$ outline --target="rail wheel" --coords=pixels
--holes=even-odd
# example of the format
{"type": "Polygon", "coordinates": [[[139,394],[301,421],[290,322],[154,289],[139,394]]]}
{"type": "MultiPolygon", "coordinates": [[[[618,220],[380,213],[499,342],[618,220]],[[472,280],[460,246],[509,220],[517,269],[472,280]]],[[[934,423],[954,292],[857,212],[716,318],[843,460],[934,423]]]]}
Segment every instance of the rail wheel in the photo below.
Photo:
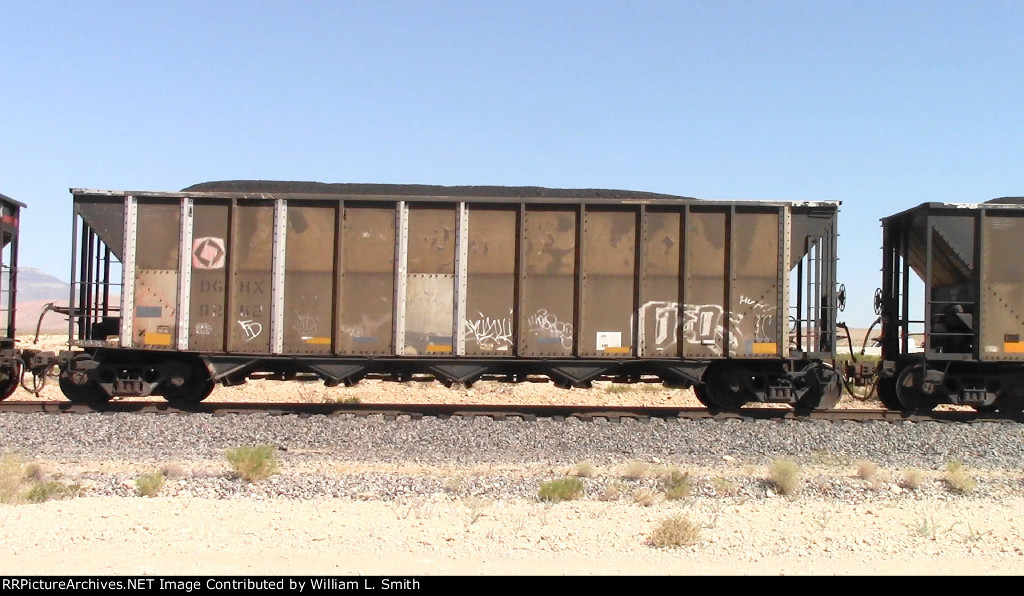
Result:
{"type": "Polygon", "coordinates": [[[161,390],[164,397],[168,402],[178,404],[196,404],[207,398],[213,391],[215,384],[204,364],[199,359],[182,363],[161,385],[161,390]]]}
{"type": "Polygon", "coordinates": [[[715,367],[710,370],[703,384],[695,386],[695,392],[699,401],[709,408],[718,409],[725,411],[737,411],[748,401],[744,385],[744,372],[740,369],[729,367],[715,367]]]}
{"type": "Polygon", "coordinates": [[[1017,375],[1013,378],[1011,383],[1004,383],[995,403],[993,404],[994,408],[1003,414],[1011,416],[1018,416],[1024,412],[1024,375],[1017,375]]]}
{"type": "Polygon", "coordinates": [[[20,378],[20,373],[19,366],[0,367],[0,401],[9,397],[14,393],[18,386],[20,378]]]}
{"type": "Polygon", "coordinates": [[[67,375],[61,375],[58,382],[62,392],[69,401],[75,404],[81,404],[86,405],[91,404],[108,402],[112,397],[92,380],[86,379],[84,383],[80,384],[74,382],[67,375]]]}
{"type": "Polygon", "coordinates": [[[896,392],[896,380],[893,376],[888,378],[878,378],[876,386],[876,391],[879,399],[886,408],[890,410],[902,410],[902,405],[896,392]]]}
{"type": "Polygon", "coordinates": [[[924,364],[914,364],[903,369],[898,376],[896,382],[896,393],[900,403],[902,411],[912,413],[927,413],[934,409],[937,404],[937,399],[922,390],[925,370],[924,364]]]}

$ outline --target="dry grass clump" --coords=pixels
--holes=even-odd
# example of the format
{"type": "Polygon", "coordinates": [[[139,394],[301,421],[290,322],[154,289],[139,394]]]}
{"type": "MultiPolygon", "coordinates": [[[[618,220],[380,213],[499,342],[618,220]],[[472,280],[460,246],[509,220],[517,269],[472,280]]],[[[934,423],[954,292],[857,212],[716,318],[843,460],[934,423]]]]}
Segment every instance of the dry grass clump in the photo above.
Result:
{"type": "Polygon", "coordinates": [[[600,496],[600,500],[605,501],[617,501],[621,499],[623,495],[627,494],[629,489],[627,485],[619,480],[606,486],[601,495],[600,496]]]}
{"type": "Polygon", "coordinates": [[[917,469],[910,469],[905,471],[899,483],[899,487],[909,490],[916,490],[920,488],[924,480],[924,475],[922,471],[917,469]]]}
{"type": "Polygon", "coordinates": [[[156,471],[151,473],[145,474],[135,479],[136,488],[141,496],[146,497],[153,497],[157,495],[163,487],[165,483],[165,474],[161,471],[156,471]]]}
{"type": "Polygon", "coordinates": [[[541,501],[554,503],[567,500],[575,500],[581,498],[584,493],[583,481],[578,478],[563,478],[554,480],[542,482],[538,492],[538,497],[541,501]]]}
{"type": "Polygon", "coordinates": [[[622,476],[627,479],[636,480],[645,478],[648,474],[650,469],[650,465],[644,462],[634,460],[626,463],[623,468],[622,476]]]}
{"type": "Polygon", "coordinates": [[[577,477],[586,478],[593,477],[596,473],[596,468],[591,462],[584,461],[575,465],[574,473],[577,477]]]}
{"type": "Polygon", "coordinates": [[[692,492],[692,480],[689,472],[684,472],[676,468],[670,468],[662,476],[660,482],[665,494],[666,499],[673,500],[683,499],[690,496],[692,492]]]}
{"type": "Polygon", "coordinates": [[[672,548],[696,544],[702,539],[700,525],[690,520],[685,515],[676,515],[665,519],[656,527],[650,538],[650,544],[655,547],[662,548],[672,548]]]}
{"type": "Polygon", "coordinates": [[[78,495],[80,491],[80,486],[76,484],[66,484],[54,479],[48,478],[41,466],[35,463],[27,463],[17,456],[9,454],[0,455],[0,503],[14,504],[21,503],[40,503],[48,500],[72,498],[78,495]]]}
{"type": "Polygon", "coordinates": [[[25,496],[25,500],[30,503],[40,503],[51,500],[60,499],[68,499],[77,497],[81,489],[78,484],[66,484],[56,480],[49,480],[44,482],[36,482],[32,484],[25,496]]]}
{"type": "Polygon", "coordinates": [[[271,445],[260,445],[256,446],[242,446],[227,450],[225,456],[232,468],[235,475],[249,482],[254,482],[278,473],[279,465],[275,447],[271,445]]]}
{"type": "Polygon", "coordinates": [[[781,458],[773,461],[769,467],[768,481],[775,489],[780,494],[791,497],[796,495],[799,490],[801,482],[801,477],[799,465],[794,460],[787,458],[781,458]]]}
{"type": "Polygon", "coordinates": [[[657,492],[646,488],[642,488],[635,491],[632,497],[635,504],[646,507],[650,507],[656,504],[659,496],[657,492]]]}
{"type": "Polygon", "coordinates": [[[950,460],[946,466],[946,475],[945,479],[950,489],[959,494],[968,494],[974,491],[976,485],[974,480],[962,463],[956,460],[950,460]]]}
{"type": "Polygon", "coordinates": [[[879,475],[879,466],[873,462],[866,460],[861,460],[856,463],[857,472],[857,476],[862,479],[869,482],[873,482],[877,480],[879,475]]]}
{"type": "Polygon", "coordinates": [[[9,454],[0,455],[0,503],[10,503],[19,502],[23,495],[26,481],[26,477],[23,463],[17,458],[9,454]]]}

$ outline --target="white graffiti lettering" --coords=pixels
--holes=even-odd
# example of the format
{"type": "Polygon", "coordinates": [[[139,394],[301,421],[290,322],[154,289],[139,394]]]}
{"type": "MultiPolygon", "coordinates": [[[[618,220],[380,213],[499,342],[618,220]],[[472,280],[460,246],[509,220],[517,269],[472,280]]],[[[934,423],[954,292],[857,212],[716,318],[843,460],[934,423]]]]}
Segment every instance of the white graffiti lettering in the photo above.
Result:
{"type": "Polygon", "coordinates": [[[753,342],[773,342],[775,314],[776,308],[742,295],[738,302],[749,309],[744,312],[729,312],[728,333],[724,325],[725,311],[721,305],[711,304],[684,304],[682,321],[679,314],[680,306],[678,302],[664,301],[653,301],[645,303],[636,314],[649,323],[653,317],[654,344],[653,348],[658,351],[670,351],[675,346],[680,335],[686,343],[705,346],[718,356],[723,354],[724,337],[728,336],[728,349],[734,353],[744,339],[741,326],[747,314],[752,315],[754,329],[753,342]]]}
{"type": "Polygon", "coordinates": [[[573,340],[573,324],[559,321],[555,315],[551,314],[545,309],[538,309],[534,314],[530,316],[528,322],[531,332],[551,338],[557,338],[564,349],[571,349],[573,340]]]}
{"type": "Polygon", "coordinates": [[[464,337],[467,342],[475,342],[481,349],[492,350],[506,350],[511,348],[513,344],[513,326],[511,316],[500,318],[492,318],[479,313],[479,319],[465,319],[464,337]]]}
{"type": "Polygon", "coordinates": [[[252,320],[240,320],[238,322],[246,334],[246,342],[251,341],[257,338],[261,333],[263,328],[261,324],[252,320]]]}

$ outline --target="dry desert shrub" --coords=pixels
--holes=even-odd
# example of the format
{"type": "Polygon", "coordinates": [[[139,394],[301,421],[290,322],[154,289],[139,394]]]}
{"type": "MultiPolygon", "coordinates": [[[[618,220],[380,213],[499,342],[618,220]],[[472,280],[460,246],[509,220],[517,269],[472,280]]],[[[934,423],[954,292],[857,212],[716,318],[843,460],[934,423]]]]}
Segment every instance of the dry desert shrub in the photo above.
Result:
{"type": "Polygon", "coordinates": [[[574,473],[577,477],[586,478],[593,477],[596,473],[596,467],[590,462],[585,461],[578,463],[575,467],[574,473]]]}
{"type": "Polygon", "coordinates": [[[554,480],[542,482],[538,492],[538,498],[544,502],[556,503],[561,501],[578,499],[582,497],[584,493],[583,481],[578,478],[563,478],[554,480]]]}
{"type": "Polygon", "coordinates": [[[878,478],[879,470],[878,465],[873,462],[866,460],[861,460],[856,463],[858,477],[869,482],[873,482],[878,478]]]}
{"type": "Polygon", "coordinates": [[[146,497],[153,497],[157,495],[163,487],[165,483],[165,476],[160,470],[137,477],[135,481],[136,488],[141,496],[146,497]]]}
{"type": "Polygon", "coordinates": [[[684,472],[676,468],[669,468],[662,476],[660,482],[665,494],[666,499],[673,500],[683,499],[690,496],[692,489],[692,480],[689,472],[684,472]]]}
{"type": "Polygon", "coordinates": [[[77,484],[66,484],[56,480],[51,480],[43,482],[36,482],[32,484],[25,496],[25,500],[31,503],[40,503],[51,500],[60,499],[67,499],[77,497],[80,491],[80,486],[77,484]]]}
{"type": "Polygon", "coordinates": [[[226,452],[225,456],[232,468],[235,475],[249,482],[254,482],[278,473],[279,465],[275,447],[271,445],[259,445],[257,446],[243,446],[230,449],[226,452]]]}
{"type": "Polygon", "coordinates": [[[672,548],[696,544],[701,540],[701,528],[699,524],[693,522],[683,515],[675,515],[664,520],[656,527],[650,538],[651,545],[660,548],[672,548]]]}
{"type": "Polygon", "coordinates": [[[920,488],[924,480],[924,475],[919,469],[910,469],[905,471],[899,483],[899,486],[905,489],[912,490],[916,490],[920,488]]]}
{"type": "Polygon", "coordinates": [[[0,503],[12,503],[19,502],[23,497],[25,489],[25,476],[24,465],[19,458],[9,454],[0,455],[0,503]]]}
{"type": "Polygon", "coordinates": [[[658,501],[658,492],[644,488],[642,488],[635,491],[632,497],[635,504],[646,507],[651,507],[658,501]]]}
{"type": "Polygon", "coordinates": [[[793,459],[783,458],[774,460],[769,467],[768,481],[775,489],[780,494],[791,497],[796,495],[799,490],[801,482],[800,471],[799,465],[793,459]]]}
{"type": "Polygon", "coordinates": [[[629,487],[624,483],[620,481],[615,481],[605,487],[605,488],[600,496],[600,500],[605,501],[619,501],[624,495],[628,493],[629,487]]]}
{"type": "Polygon", "coordinates": [[[20,457],[10,454],[0,455],[0,503],[14,504],[27,502],[32,503],[39,503],[49,500],[71,498],[77,496],[80,491],[80,486],[76,484],[66,484],[54,479],[48,479],[41,466],[35,463],[27,463],[20,457]]]}
{"type": "Polygon", "coordinates": [[[647,476],[650,469],[650,465],[644,462],[634,460],[624,464],[622,475],[625,478],[633,480],[643,479],[647,476]]]}
{"type": "Polygon", "coordinates": [[[974,491],[975,487],[975,481],[962,463],[956,460],[950,460],[946,466],[946,481],[951,490],[959,494],[968,494],[974,491]]]}

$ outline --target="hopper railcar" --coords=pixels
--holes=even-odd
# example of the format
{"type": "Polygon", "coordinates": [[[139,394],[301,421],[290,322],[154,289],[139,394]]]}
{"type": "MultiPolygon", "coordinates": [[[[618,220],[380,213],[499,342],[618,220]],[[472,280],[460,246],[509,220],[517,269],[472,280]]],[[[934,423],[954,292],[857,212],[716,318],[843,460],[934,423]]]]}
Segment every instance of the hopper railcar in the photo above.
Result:
{"type": "Polygon", "coordinates": [[[16,306],[19,228],[20,212],[26,205],[0,193],[0,326],[0,400],[9,397],[17,388],[21,380],[24,365],[21,352],[15,346],[16,306]]]}
{"type": "Polygon", "coordinates": [[[878,373],[878,395],[887,408],[926,413],[941,403],[973,406],[980,411],[998,410],[1014,414],[1024,411],[1024,259],[1024,198],[1002,198],[978,204],[926,203],[883,219],[883,285],[875,294],[875,309],[882,322],[882,360],[878,373]],[[910,341],[915,336],[923,339],[924,351],[915,351],[910,341]]]}
{"type": "Polygon", "coordinates": [[[322,379],[327,385],[352,384],[366,377],[404,380],[427,374],[446,384],[492,379],[516,382],[544,377],[563,387],[585,387],[598,378],[631,381],[656,378],[672,386],[694,386],[701,401],[714,408],[735,409],[748,402],[783,402],[804,410],[833,406],[841,389],[834,367],[837,311],[843,300],[835,279],[838,203],[708,201],[633,191],[552,189],[532,187],[457,187],[232,181],[200,184],[178,192],[133,192],[72,189],[75,225],[69,319],[72,350],[60,354],[60,388],[73,402],[99,402],[118,396],[160,395],[179,405],[201,401],[219,384],[238,384],[254,377],[322,379]]]}

